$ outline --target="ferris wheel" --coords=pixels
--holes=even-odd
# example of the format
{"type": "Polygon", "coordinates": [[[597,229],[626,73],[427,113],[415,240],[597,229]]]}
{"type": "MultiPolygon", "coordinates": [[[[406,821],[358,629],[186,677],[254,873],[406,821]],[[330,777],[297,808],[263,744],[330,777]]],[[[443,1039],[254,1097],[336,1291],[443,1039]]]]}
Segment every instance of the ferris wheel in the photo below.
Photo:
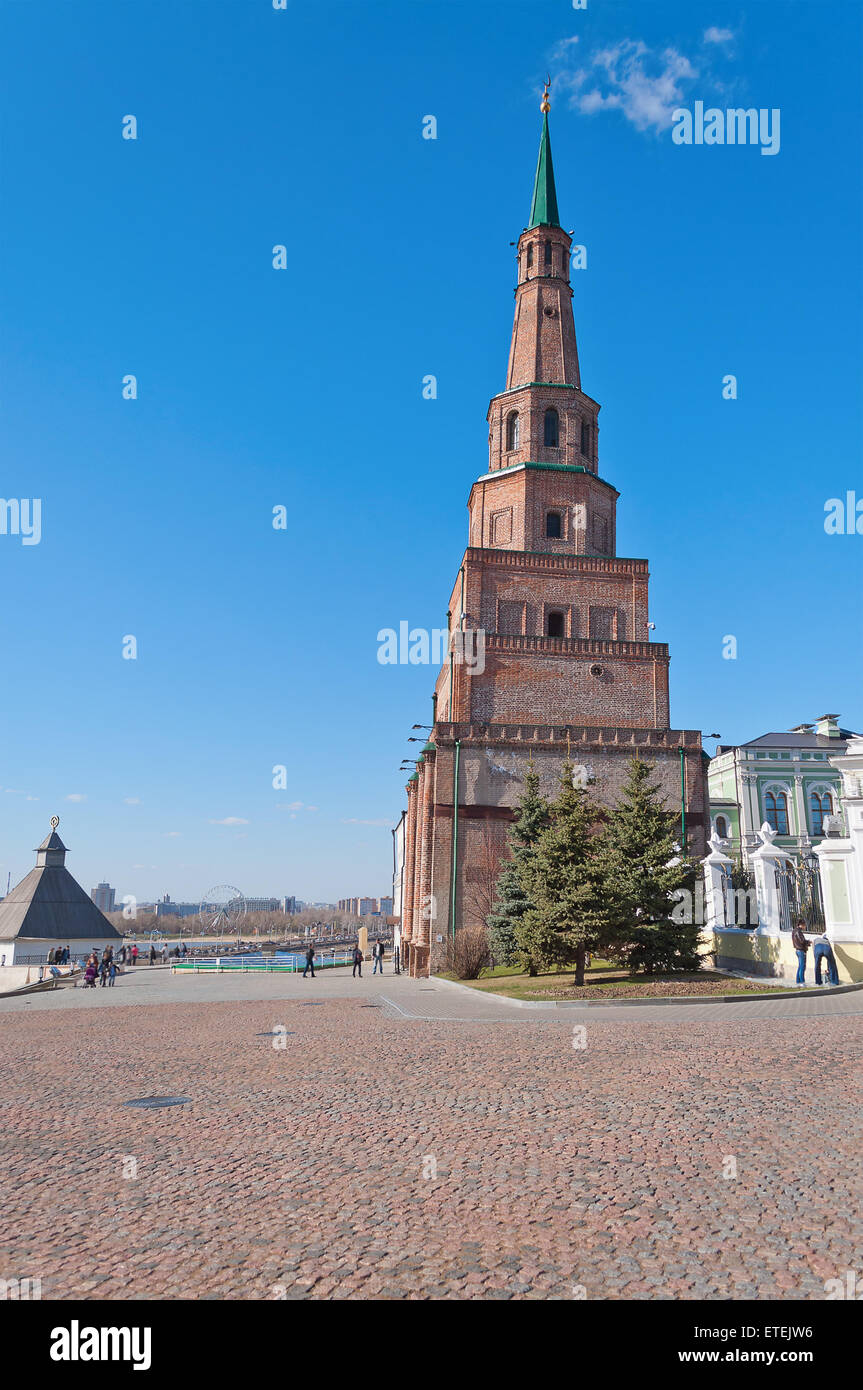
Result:
{"type": "Polygon", "coordinates": [[[200,910],[201,916],[210,917],[208,931],[227,934],[239,931],[239,924],[246,915],[247,909],[245,898],[239,889],[230,885],[217,885],[209,890],[201,901],[200,910]]]}

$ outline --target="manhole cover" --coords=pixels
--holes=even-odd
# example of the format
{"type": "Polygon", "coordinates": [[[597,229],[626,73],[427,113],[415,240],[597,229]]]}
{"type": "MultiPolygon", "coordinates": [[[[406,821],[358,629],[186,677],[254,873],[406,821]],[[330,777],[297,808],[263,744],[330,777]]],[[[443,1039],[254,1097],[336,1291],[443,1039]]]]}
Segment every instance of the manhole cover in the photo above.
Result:
{"type": "Polygon", "coordinates": [[[254,1036],[265,1037],[290,1036],[294,1035],[290,1030],[274,1030],[273,1031],[259,1032],[254,1036]]]}
{"type": "Polygon", "coordinates": [[[307,1007],[318,1007],[323,1006],[322,1001],[306,1001],[300,1006],[307,1007]]]}
{"type": "Polygon", "coordinates": [[[378,1009],[382,1007],[381,1005],[373,1004],[369,1005],[364,1005],[360,1008],[367,1009],[378,1009]]]}
{"type": "Polygon", "coordinates": [[[126,1107],[141,1108],[161,1108],[188,1103],[191,1103],[191,1098],[175,1096],[153,1096],[135,1099],[123,1103],[126,1107]]]}

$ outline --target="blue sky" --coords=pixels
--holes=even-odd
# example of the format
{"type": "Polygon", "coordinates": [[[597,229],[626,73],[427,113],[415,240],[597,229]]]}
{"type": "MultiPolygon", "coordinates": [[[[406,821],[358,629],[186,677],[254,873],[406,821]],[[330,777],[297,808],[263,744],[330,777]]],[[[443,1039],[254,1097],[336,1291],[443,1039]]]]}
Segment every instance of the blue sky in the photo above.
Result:
{"type": "Polygon", "coordinates": [[[465,541],[468,487],[487,466],[485,409],[504,381],[512,313],[513,242],[528,218],[544,72],[553,73],[552,140],[562,221],[588,249],[588,269],[573,276],[583,387],[602,404],[600,473],[619,488],[618,553],[651,559],[654,638],[671,643],[672,724],[743,740],[832,711],[861,728],[860,537],[824,534],[824,501],[854,488],[861,498],[861,4],[818,3],[566,3],[299,3],[275,12],[271,0],[28,4],[3,3],[2,495],[43,500],[41,543],[1,535],[0,887],[24,875],[55,811],[77,876],[88,888],[104,875],[123,893],[196,900],[216,883],[316,900],[387,891],[411,724],[428,721],[434,670],[376,662],[380,627],[439,627],[465,541]],[[669,111],[696,102],[781,109],[781,150],[673,145],[669,111]],[[288,247],[288,271],[272,269],[272,246],[288,247]],[[120,138],[124,115],[137,116],[138,141],[120,138]],[[738,376],[738,400],[721,399],[725,374],[738,376]],[[272,507],[288,507],[288,530],[272,530],[272,507]],[[138,376],[138,400],[121,398],[125,374],[138,376]],[[737,660],[722,660],[724,635],[738,637],[737,660]],[[438,399],[422,399],[422,378],[438,377],[438,399]],[[438,139],[421,139],[426,114],[438,118],[438,139]],[[287,790],[272,789],[272,767],[287,767],[287,790]],[[137,661],[121,658],[125,635],[137,637],[137,661]]]}

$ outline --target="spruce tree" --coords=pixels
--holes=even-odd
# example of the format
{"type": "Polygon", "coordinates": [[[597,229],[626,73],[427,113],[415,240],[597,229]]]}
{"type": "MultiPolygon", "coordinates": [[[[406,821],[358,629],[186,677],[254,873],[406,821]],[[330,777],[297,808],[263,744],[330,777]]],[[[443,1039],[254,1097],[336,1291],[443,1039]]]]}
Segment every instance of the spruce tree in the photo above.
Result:
{"type": "Polygon", "coordinates": [[[548,964],[576,962],[575,984],[584,984],[585,953],[596,946],[602,926],[601,902],[597,887],[596,858],[598,841],[597,824],[603,815],[585,786],[573,784],[573,763],[568,757],[562,769],[560,797],[550,806],[548,823],[541,833],[527,871],[525,883],[532,905],[517,928],[517,936],[523,950],[529,950],[548,964]]]}
{"type": "Polygon", "coordinates": [[[532,857],[537,840],[548,818],[548,803],[539,790],[539,777],[531,760],[524,781],[524,786],[508,836],[511,855],[502,865],[497,884],[496,899],[493,910],[486,919],[489,930],[489,943],[496,962],[507,965],[519,962],[534,976],[540,963],[531,952],[524,952],[515,930],[531,906],[524,882],[527,867],[532,857]]]}
{"type": "Polygon", "coordinates": [[[696,868],[681,855],[675,839],[680,818],[665,807],[661,790],[652,777],[654,765],[635,756],[630,760],[627,778],[615,808],[610,812],[599,849],[598,862],[609,953],[632,969],[648,972],[699,969],[698,941],[701,929],[691,910],[680,911],[680,889],[686,890],[688,906],[693,903],[696,868]]]}

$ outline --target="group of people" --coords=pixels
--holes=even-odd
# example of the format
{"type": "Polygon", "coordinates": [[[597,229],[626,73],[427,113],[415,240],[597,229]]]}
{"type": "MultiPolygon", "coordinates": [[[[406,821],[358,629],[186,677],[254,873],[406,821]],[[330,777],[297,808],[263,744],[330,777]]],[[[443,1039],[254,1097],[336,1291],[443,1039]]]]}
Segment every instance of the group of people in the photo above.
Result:
{"type": "MultiPolygon", "coordinates": [[[[822,969],[826,964],[828,985],[839,985],[839,978],[836,960],[828,937],[823,933],[814,937],[812,941],[814,956],[815,984],[820,986],[824,982],[822,978],[822,969]]],[[[805,984],[805,975],[807,954],[810,946],[810,940],[805,934],[805,922],[803,918],[797,918],[792,930],[792,943],[798,956],[798,968],[795,982],[799,985],[805,984]]]]}
{"type": "MultiPolygon", "coordinates": [[[[373,967],[373,975],[379,973],[383,976],[384,944],[380,939],[374,943],[372,951],[373,967]]],[[[362,977],[363,952],[358,941],[351,951],[352,966],[352,977],[362,977]]],[[[303,973],[303,979],[311,972],[311,978],[315,978],[314,964],[316,953],[313,944],[308,945],[305,955],[305,967],[303,973]]],[[[398,974],[397,951],[394,960],[395,967],[398,974]]]]}
{"type": "Polygon", "coordinates": [[[70,963],[71,957],[70,946],[54,948],[48,951],[47,962],[50,965],[65,965],[70,963]]]}
{"type": "Polygon", "coordinates": [[[114,958],[113,947],[105,946],[100,960],[96,950],[91,951],[86,963],[84,971],[84,987],[96,988],[96,979],[99,978],[102,987],[113,987],[117,972],[117,963],[114,958]]]}

